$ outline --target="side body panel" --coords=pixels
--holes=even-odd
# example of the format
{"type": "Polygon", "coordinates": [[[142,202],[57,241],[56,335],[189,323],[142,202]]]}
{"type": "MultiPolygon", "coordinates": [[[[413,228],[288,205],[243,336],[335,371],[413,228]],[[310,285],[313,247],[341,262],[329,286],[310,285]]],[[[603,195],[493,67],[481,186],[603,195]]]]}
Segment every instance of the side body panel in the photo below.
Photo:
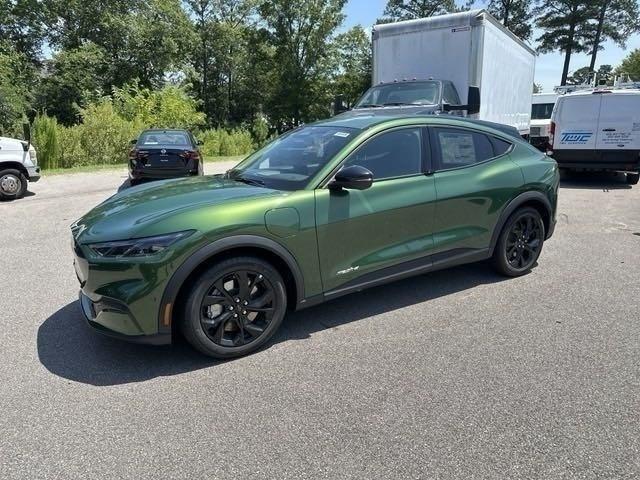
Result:
{"type": "Polygon", "coordinates": [[[508,154],[494,160],[468,167],[434,173],[437,196],[437,203],[434,230],[434,254],[454,249],[487,249],[497,221],[504,206],[519,193],[524,182],[520,169],[510,158],[508,154]]]}
{"type": "Polygon", "coordinates": [[[316,214],[320,264],[325,292],[368,273],[414,259],[430,255],[433,246],[432,235],[435,194],[433,176],[418,175],[399,179],[376,182],[369,189],[361,191],[354,190],[333,192],[327,189],[316,190],[317,210],[316,214]]]}

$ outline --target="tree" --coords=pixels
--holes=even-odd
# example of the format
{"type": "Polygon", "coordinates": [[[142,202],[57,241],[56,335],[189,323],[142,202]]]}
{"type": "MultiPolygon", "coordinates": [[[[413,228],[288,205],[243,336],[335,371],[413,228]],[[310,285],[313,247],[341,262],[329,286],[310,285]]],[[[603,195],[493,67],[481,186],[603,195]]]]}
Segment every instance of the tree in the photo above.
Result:
{"type": "Polygon", "coordinates": [[[637,0],[599,0],[593,3],[598,4],[599,11],[596,24],[591,28],[592,34],[592,38],[589,43],[591,50],[591,59],[589,68],[593,71],[595,67],[597,52],[602,49],[602,43],[608,39],[612,40],[624,49],[626,41],[632,33],[637,32],[640,28],[640,10],[637,0]]]}
{"type": "Polygon", "coordinates": [[[533,85],[533,94],[542,93],[543,89],[542,85],[534,82],[533,85]]]}
{"type": "Polygon", "coordinates": [[[455,0],[389,0],[383,14],[396,21],[406,20],[430,17],[436,15],[464,10],[457,7],[455,0]]]}
{"type": "Polygon", "coordinates": [[[22,55],[32,63],[36,63],[40,52],[42,43],[45,37],[45,24],[49,17],[49,11],[47,3],[36,0],[0,0],[0,38],[12,46],[16,53],[22,55]]]}
{"type": "MultiPolygon", "coordinates": [[[[99,98],[105,93],[104,79],[110,67],[105,51],[90,41],[79,47],[61,51],[46,63],[46,74],[42,79],[36,90],[36,97],[35,104],[38,111],[46,111],[48,115],[55,116],[60,123],[67,125],[77,123],[79,116],[79,109],[87,100],[99,98]]],[[[106,86],[106,92],[110,92],[110,86],[106,86]]]]}
{"type": "Polygon", "coordinates": [[[532,19],[530,7],[531,2],[527,0],[490,0],[487,6],[487,10],[500,21],[506,27],[517,36],[524,40],[529,40],[532,31],[531,24],[532,19]]]}
{"type": "Polygon", "coordinates": [[[371,86],[372,68],[372,55],[370,39],[364,29],[358,25],[346,32],[337,36],[334,43],[337,67],[334,92],[343,95],[346,101],[351,104],[358,100],[362,93],[371,86]]]}
{"type": "Polygon", "coordinates": [[[331,93],[329,86],[331,67],[329,60],[332,36],[344,17],[342,10],[346,0],[271,0],[260,5],[260,12],[267,26],[274,49],[273,93],[268,103],[268,115],[279,124],[281,129],[290,124],[296,125],[329,113],[331,93]]]}
{"type": "Polygon", "coordinates": [[[593,72],[590,67],[583,67],[576,70],[567,78],[567,83],[570,85],[574,85],[591,84],[595,79],[596,85],[613,85],[613,70],[612,65],[602,64],[596,72],[593,72]]]}
{"type": "Polygon", "coordinates": [[[545,32],[536,40],[540,43],[538,50],[544,53],[559,50],[563,52],[565,57],[561,79],[561,85],[566,85],[572,53],[584,52],[589,50],[589,41],[591,33],[589,24],[589,20],[595,18],[595,10],[593,2],[578,0],[544,0],[542,4],[535,8],[533,12],[537,17],[536,26],[545,32]]]}
{"type": "Polygon", "coordinates": [[[616,70],[616,74],[621,75],[628,75],[634,81],[640,81],[640,49],[634,49],[628,56],[624,58],[620,66],[616,70]]]}
{"type": "Polygon", "coordinates": [[[5,133],[10,134],[18,130],[19,123],[25,118],[30,109],[31,97],[30,91],[35,73],[33,66],[29,61],[26,55],[18,52],[8,41],[0,41],[0,134],[5,133]]]}

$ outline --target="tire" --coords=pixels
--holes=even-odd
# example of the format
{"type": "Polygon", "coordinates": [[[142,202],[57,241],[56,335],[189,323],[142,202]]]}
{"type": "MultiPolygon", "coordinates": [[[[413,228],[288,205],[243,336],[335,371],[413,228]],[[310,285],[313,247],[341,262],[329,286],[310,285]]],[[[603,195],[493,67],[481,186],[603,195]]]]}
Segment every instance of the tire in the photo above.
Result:
{"type": "Polygon", "coordinates": [[[25,195],[27,188],[27,180],[24,174],[17,170],[13,169],[8,169],[4,170],[0,170],[0,199],[7,200],[13,200],[21,198],[25,195]]]}
{"type": "Polygon", "coordinates": [[[272,337],[281,324],[286,313],[287,303],[286,289],[282,277],[272,265],[258,258],[245,256],[231,258],[218,263],[200,275],[190,287],[190,292],[186,300],[183,319],[180,325],[183,335],[192,346],[204,354],[215,358],[226,359],[245,355],[258,349],[272,337]],[[240,288],[242,280],[246,286],[244,290],[240,288]]]}
{"type": "Polygon", "coordinates": [[[535,208],[525,207],[517,210],[511,215],[503,227],[495,247],[492,258],[492,266],[497,272],[510,277],[520,276],[528,272],[534,267],[543,247],[545,232],[544,222],[540,214],[535,208]]]}
{"type": "Polygon", "coordinates": [[[639,172],[636,172],[632,173],[626,173],[626,183],[630,185],[636,185],[640,179],[640,174],[639,172]]]}

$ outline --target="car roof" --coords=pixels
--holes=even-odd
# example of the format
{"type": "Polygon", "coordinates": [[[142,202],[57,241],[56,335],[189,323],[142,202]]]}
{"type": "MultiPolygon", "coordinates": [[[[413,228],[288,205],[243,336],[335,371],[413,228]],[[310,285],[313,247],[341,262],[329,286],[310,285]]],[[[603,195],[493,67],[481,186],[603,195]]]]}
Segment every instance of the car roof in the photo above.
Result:
{"type": "Polygon", "coordinates": [[[146,129],[141,132],[142,133],[155,132],[161,133],[159,132],[165,132],[169,133],[174,132],[187,133],[188,135],[191,131],[184,129],[176,129],[168,128],[164,129],[160,128],[153,128],[151,129],[146,129]]]}
{"type": "Polygon", "coordinates": [[[433,123],[441,123],[449,120],[454,124],[459,122],[468,124],[471,126],[479,126],[493,129],[515,138],[522,139],[518,131],[515,127],[488,121],[465,118],[460,116],[427,114],[418,115],[394,114],[382,111],[370,110],[366,112],[361,112],[349,111],[325,120],[319,121],[309,125],[351,128],[363,130],[382,124],[398,120],[416,119],[417,120],[433,121],[433,123]]]}

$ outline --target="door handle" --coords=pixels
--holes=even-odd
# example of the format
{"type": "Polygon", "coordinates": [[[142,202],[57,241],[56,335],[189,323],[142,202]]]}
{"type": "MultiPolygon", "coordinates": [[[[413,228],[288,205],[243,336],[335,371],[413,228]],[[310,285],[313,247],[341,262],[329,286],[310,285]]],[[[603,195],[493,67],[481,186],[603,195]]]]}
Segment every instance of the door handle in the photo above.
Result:
{"type": "Polygon", "coordinates": [[[604,132],[609,132],[616,131],[616,129],[612,128],[608,128],[606,129],[601,130],[604,132]]]}

